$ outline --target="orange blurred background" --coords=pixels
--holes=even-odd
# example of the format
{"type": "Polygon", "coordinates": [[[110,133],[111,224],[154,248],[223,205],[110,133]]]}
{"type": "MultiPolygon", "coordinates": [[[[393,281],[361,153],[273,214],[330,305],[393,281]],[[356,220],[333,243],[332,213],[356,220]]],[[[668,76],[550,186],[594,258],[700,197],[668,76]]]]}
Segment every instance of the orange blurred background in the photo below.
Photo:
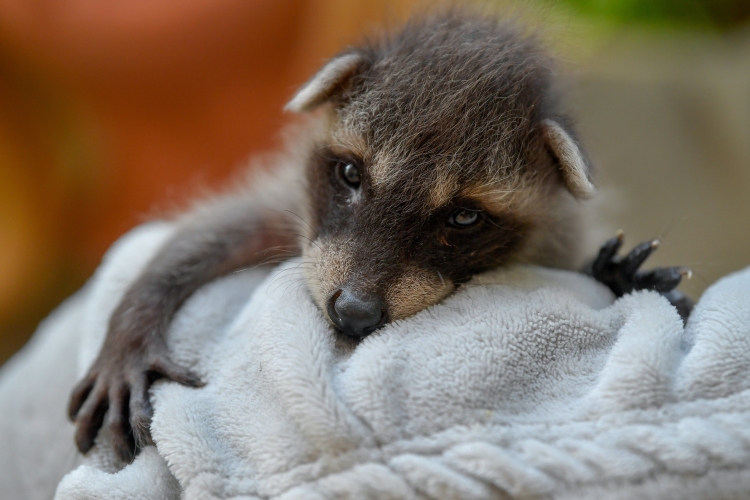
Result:
{"type": "MultiPolygon", "coordinates": [[[[0,364],[19,348],[49,311],[80,287],[93,272],[107,247],[124,232],[155,213],[181,204],[200,188],[221,186],[251,155],[277,146],[279,130],[287,119],[281,111],[285,102],[327,57],[376,27],[401,21],[421,0],[139,0],[102,2],[93,0],[0,0],[0,364]]],[[[729,271],[750,264],[750,84],[750,0],[478,0],[485,8],[499,4],[522,4],[522,21],[545,28],[544,34],[575,78],[568,80],[571,110],[578,120],[582,137],[597,163],[607,221],[602,239],[618,228],[625,228],[629,243],[669,234],[651,265],[689,264],[700,278],[685,286],[696,298],[706,286],[729,271]]]]}

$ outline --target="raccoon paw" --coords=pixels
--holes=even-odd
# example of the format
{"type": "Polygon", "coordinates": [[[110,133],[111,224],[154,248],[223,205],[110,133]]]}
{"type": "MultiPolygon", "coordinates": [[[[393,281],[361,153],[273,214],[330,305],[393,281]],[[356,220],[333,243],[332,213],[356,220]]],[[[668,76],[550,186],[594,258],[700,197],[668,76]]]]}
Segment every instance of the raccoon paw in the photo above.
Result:
{"type": "Polygon", "coordinates": [[[142,447],[153,443],[149,430],[152,412],[148,391],[151,384],[158,379],[171,380],[190,387],[199,387],[203,385],[198,376],[171,361],[163,343],[153,341],[142,349],[128,349],[117,343],[106,343],[87,375],[73,391],[68,408],[69,417],[76,425],[75,439],[78,449],[85,455],[94,445],[99,429],[106,425],[110,432],[109,436],[113,449],[123,462],[130,462],[142,447]]]}
{"type": "Polygon", "coordinates": [[[693,304],[689,298],[675,289],[680,283],[683,277],[691,278],[691,271],[686,268],[677,266],[652,269],[648,271],[640,271],[640,267],[645,261],[659,246],[659,241],[655,240],[639,244],[623,257],[617,255],[624,241],[624,235],[619,231],[617,236],[607,241],[601,248],[597,257],[586,268],[584,272],[605,285],[618,297],[634,291],[643,290],[652,290],[661,293],[677,308],[684,320],[689,316],[693,304]]]}

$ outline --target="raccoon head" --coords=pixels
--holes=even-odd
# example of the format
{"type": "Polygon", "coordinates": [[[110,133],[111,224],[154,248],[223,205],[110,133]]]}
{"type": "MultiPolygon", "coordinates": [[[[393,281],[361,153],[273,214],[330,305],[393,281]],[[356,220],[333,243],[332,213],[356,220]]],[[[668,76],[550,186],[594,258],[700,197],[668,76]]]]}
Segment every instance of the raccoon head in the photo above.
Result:
{"type": "Polygon", "coordinates": [[[508,25],[487,19],[452,14],[411,22],[396,35],[349,50],[330,61],[295,95],[286,108],[299,113],[320,108],[325,129],[306,166],[310,193],[310,232],[302,250],[309,263],[306,279],[313,298],[334,325],[350,336],[363,337],[389,321],[405,318],[437,302],[475,274],[516,260],[565,267],[576,254],[576,202],[593,194],[588,165],[565,119],[557,112],[551,89],[551,63],[532,40],[508,25]]]}

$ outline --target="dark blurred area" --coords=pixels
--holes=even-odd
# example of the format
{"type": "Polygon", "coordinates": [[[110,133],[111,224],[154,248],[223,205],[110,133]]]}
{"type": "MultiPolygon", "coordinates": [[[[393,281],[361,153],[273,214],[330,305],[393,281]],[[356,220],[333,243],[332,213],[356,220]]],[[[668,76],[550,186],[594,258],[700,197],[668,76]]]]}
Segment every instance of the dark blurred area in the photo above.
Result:
{"type": "MultiPolygon", "coordinates": [[[[324,59],[378,25],[397,22],[420,4],[417,0],[260,0],[136,0],[104,3],[87,0],[0,0],[0,363],[17,350],[33,332],[39,320],[89,278],[109,245],[121,234],[153,214],[179,205],[200,189],[221,187],[251,154],[274,148],[285,120],[282,105],[324,59]]],[[[683,288],[696,297],[709,284],[734,269],[750,265],[750,73],[750,0],[526,0],[517,2],[483,1],[481,7],[520,10],[523,21],[541,29],[566,70],[571,112],[578,119],[581,135],[596,161],[603,193],[596,205],[603,221],[597,239],[621,227],[631,242],[662,236],[664,243],[651,264],[684,264],[693,267],[696,277],[683,288]]]]}

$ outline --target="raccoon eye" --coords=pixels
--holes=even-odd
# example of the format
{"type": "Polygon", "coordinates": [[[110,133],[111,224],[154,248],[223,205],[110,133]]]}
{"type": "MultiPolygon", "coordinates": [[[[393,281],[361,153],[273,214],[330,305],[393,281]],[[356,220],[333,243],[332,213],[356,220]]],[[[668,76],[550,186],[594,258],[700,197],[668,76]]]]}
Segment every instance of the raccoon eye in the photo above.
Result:
{"type": "Polygon", "coordinates": [[[360,186],[361,182],[361,178],[359,169],[354,163],[350,162],[345,162],[341,161],[343,162],[339,162],[339,174],[342,179],[344,183],[351,187],[351,188],[356,189],[360,186]]]}
{"type": "Polygon", "coordinates": [[[448,221],[449,225],[460,228],[463,228],[471,226],[475,224],[479,221],[479,211],[461,208],[453,212],[449,217],[448,221]]]}

